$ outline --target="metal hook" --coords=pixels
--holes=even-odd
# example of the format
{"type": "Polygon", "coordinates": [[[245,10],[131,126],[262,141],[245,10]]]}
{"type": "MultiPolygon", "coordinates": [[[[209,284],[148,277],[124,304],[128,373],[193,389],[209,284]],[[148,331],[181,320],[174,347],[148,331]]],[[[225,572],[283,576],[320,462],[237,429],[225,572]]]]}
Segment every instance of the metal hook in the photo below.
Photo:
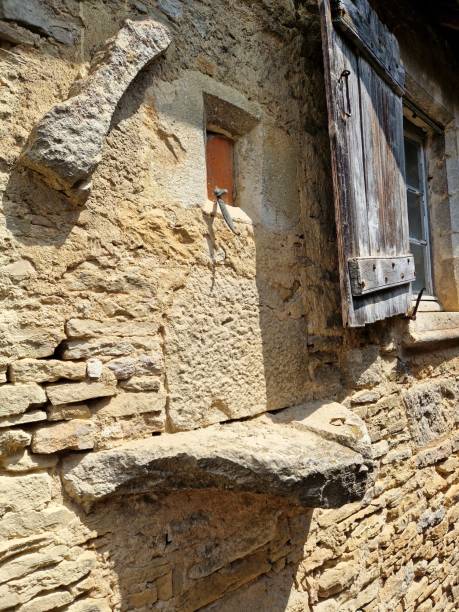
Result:
{"type": "Polygon", "coordinates": [[[343,70],[338,81],[342,83],[344,79],[345,87],[345,104],[348,110],[344,109],[344,113],[347,117],[351,117],[352,113],[350,97],[349,86],[348,79],[351,74],[349,70],[343,70]]]}
{"type": "Polygon", "coordinates": [[[216,187],[214,191],[216,198],[217,203],[219,206],[223,217],[226,223],[230,229],[234,234],[239,235],[239,233],[236,229],[226,204],[222,198],[224,194],[228,193],[229,190],[216,187]]]}

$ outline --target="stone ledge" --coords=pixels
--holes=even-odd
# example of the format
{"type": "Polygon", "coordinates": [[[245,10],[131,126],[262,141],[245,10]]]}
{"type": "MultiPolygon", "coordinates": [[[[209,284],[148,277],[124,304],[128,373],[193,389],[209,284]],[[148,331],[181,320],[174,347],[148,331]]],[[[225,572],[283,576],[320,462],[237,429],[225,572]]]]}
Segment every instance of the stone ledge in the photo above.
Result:
{"type": "Polygon", "coordinates": [[[459,312],[422,312],[417,314],[416,320],[409,322],[408,328],[403,337],[403,346],[407,348],[413,348],[448,342],[459,341],[459,312]]]}
{"type": "Polygon", "coordinates": [[[128,443],[116,448],[95,453],[72,455],[64,460],[62,471],[63,484],[68,494],[87,510],[96,502],[114,495],[147,492],[159,495],[175,490],[206,489],[232,490],[285,498],[306,507],[332,508],[363,499],[372,468],[370,440],[363,422],[341,404],[316,402],[240,422],[234,422],[193,431],[168,434],[128,443]]]}

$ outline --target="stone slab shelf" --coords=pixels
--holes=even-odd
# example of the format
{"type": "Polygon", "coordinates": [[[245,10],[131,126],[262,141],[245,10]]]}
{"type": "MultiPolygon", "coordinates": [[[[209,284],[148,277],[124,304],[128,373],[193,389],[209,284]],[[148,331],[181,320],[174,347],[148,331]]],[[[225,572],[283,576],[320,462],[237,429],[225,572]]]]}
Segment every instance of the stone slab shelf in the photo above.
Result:
{"type": "Polygon", "coordinates": [[[436,344],[458,342],[459,340],[459,312],[422,312],[417,315],[416,320],[409,322],[408,328],[403,338],[403,346],[406,348],[416,348],[429,347],[436,344]]]}
{"type": "Polygon", "coordinates": [[[62,478],[67,493],[87,510],[95,503],[111,496],[147,492],[158,495],[177,490],[204,489],[229,490],[281,497],[306,507],[332,508],[362,499],[372,470],[371,444],[364,422],[340,404],[334,403],[315,402],[239,422],[233,422],[193,431],[162,435],[128,443],[113,449],[92,453],[69,456],[63,463],[62,478]]]}

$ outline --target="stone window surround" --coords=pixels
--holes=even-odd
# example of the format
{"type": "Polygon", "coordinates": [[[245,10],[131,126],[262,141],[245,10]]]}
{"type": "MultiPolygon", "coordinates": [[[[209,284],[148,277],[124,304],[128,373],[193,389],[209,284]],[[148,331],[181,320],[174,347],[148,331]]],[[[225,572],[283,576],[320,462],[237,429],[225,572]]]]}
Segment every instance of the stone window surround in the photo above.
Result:
{"type": "MultiPolygon", "coordinates": [[[[459,269],[459,243],[456,236],[459,232],[459,216],[454,214],[454,210],[459,208],[459,177],[456,166],[459,162],[459,151],[457,119],[451,111],[421,85],[416,80],[408,71],[406,77],[405,114],[410,121],[423,127],[426,133],[427,175],[432,178],[433,173],[438,171],[438,149],[446,157],[441,178],[444,182],[447,190],[447,209],[449,213],[448,226],[441,231],[436,230],[437,223],[435,217],[434,207],[441,205],[438,194],[432,194],[429,186],[429,207],[431,216],[433,281],[436,300],[429,299],[423,300],[419,308],[420,312],[437,312],[437,317],[428,317],[434,327],[440,311],[453,312],[459,311],[459,275],[452,273],[448,276],[453,280],[448,283],[440,272],[447,264],[453,271],[456,265],[459,269]],[[416,110],[420,113],[416,117],[416,110]]],[[[449,317],[450,323],[455,325],[450,331],[453,337],[459,337],[459,317],[449,317]]]]}
{"type": "Polygon", "coordinates": [[[237,206],[231,208],[231,216],[234,221],[250,226],[259,225],[279,231],[288,231],[299,226],[300,216],[298,177],[299,142],[296,134],[288,132],[263,110],[259,104],[231,86],[199,72],[189,70],[181,73],[175,81],[169,82],[157,81],[148,93],[157,114],[161,130],[168,134],[175,134],[181,144],[180,159],[168,168],[152,168],[153,179],[161,184],[169,199],[186,208],[199,207],[206,216],[221,216],[214,201],[208,200],[207,193],[205,150],[206,130],[218,131],[231,135],[235,141],[235,184],[237,195],[237,206]]]}

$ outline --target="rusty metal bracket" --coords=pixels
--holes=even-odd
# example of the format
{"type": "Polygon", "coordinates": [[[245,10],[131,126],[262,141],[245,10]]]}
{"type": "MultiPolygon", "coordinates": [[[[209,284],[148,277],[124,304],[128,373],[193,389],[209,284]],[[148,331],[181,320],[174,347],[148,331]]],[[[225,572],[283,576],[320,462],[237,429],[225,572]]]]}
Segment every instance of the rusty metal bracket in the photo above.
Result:
{"type": "Polygon", "coordinates": [[[223,189],[216,187],[214,193],[216,197],[216,201],[221,211],[224,220],[230,229],[235,235],[239,235],[239,233],[236,229],[229,211],[222,197],[224,194],[228,193],[228,189],[223,189]]]}
{"type": "Polygon", "coordinates": [[[426,289],[424,286],[420,291],[417,297],[415,305],[407,314],[407,318],[411,320],[416,320],[416,317],[417,313],[420,303],[423,294],[426,289]]]}

